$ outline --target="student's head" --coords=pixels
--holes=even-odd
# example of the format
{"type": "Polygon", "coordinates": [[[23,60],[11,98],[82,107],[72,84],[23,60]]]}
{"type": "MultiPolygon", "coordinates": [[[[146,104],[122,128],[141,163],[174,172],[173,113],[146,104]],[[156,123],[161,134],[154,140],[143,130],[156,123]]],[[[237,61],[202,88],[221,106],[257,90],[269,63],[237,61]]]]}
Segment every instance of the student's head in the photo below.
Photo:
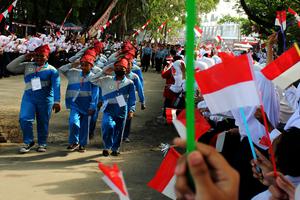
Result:
{"type": "Polygon", "coordinates": [[[295,177],[296,177],[300,176],[300,155],[299,157],[300,149],[300,144],[299,146],[300,138],[300,129],[293,127],[288,130],[279,136],[274,142],[274,148],[277,166],[279,171],[285,175],[289,175],[295,177]]]}
{"type": "Polygon", "coordinates": [[[90,49],[86,50],[80,61],[82,72],[85,74],[89,73],[92,68],[94,64],[94,62],[96,58],[96,53],[94,49],[90,49]]]}
{"type": "Polygon", "coordinates": [[[34,56],[34,60],[38,66],[43,66],[47,61],[49,57],[50,53],[50,49],[49,45],[45,45],[41,46],[35,49],[34,52],[35,53],[34,56]]]}
{"type": "Polygon", "coordinates": [[[128,67],[128,60],[124,58],[121,58],[121,59],[117,61],[114,65],[114,71],[117,77],[121,78],[122,77],[125,75],[128,67]]]}

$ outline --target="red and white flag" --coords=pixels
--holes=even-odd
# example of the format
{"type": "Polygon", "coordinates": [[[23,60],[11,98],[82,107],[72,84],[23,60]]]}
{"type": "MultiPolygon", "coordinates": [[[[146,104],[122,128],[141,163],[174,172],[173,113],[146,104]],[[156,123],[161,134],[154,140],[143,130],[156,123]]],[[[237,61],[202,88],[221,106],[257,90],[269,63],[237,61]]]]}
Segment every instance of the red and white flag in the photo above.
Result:
{"type": "Polygon", "coordinates": [[[103,172],[104,176],[103,178],[102,176],[103,181],[115,192],[119,195],[119,199],[122,200],[129,200],[129,196],[124,179],[122,172],[121,172],[116,164],[115,163],[112,167],[104,165],[104,164],[100,162],[98,165],[99,169],[103,172]]]}
{"type": "Polygon", "coordinates": [[[16,8],[17,0],[15,0],[8,8],[8,9],[4,11],[4,12],[0,14],[0,22],[1,22],[3,18],[7,18],[8,13],[10,13],[15,6],[16,8]]]}
{"type": "Polygon", "coordinates": [[[296,19],[298,23],[298,27],[300,28],[300,17],[293,9],[289,8],[288,7],[288,12],[292,14],[292,16],[293,14],[296,19]]]}
{"type": "Polygon", "coordinates": [[[177,162],[177,161],[180,156],[180,154],[172,147],[171,147],[165,157],[156,173],[154,178],[148,183],[148,186],[163,194],[171,199],[176,200],[175,187],[176,177],[175,173],[175,169],[177,162]]]}
{"type": "Polygon", "coordinates": [[[294,82],[298,80],[300,77],[300,51],[298,46],[295,42],[294,46],[285,52],[275,60],[264,68],[261,71],[266,78],[273,81],[275,85],[276,85],[283,89],[284,89],[294,82]]]}
{"type": "Polygon", "coordinates": [[[286,30],[286,11],[284,10],[280,11],[276,11],[276,16],[275,25],[278,26],[282,27],[282,30],[286,30]]]}
{"type": "Polygon", "coordinates": [[[132,36],[133,37],[137,36],[138,34],[146,28],[151,21],[152,20],[148,20],[141,28],[142,29],[137,30],[132,36]]]}
{"type": "Polygon", "coordinates": [[[250,55],[243,55],[216,65],[206,70],[196,72],[195,77],[202,94],[207,105],[209,109],[212,114],[222,113],[236,108],[259,105],[259,98],[257,88],[254,80],[253,73],[251,68],[252,64],[252,60],[250,55]]]}
{"type": "MultiPolygon", "coordinates": [[[[176,113],[177,109],[168,109],[167,107],[166,112],[167,123],[168,122],[172,121],[172,122],[181,138],[185,139],[187,138],[186,133],[186,110],[182,110],[177,117],[176,113]]],[[[201,114],[199,110],[195,110],[195,139],[196,141],[211,128],[209,124],[201,114]]]]}
{"type": "Polygon", "coordinates": [[[172,28],[170,28],[167,30],[167,34],[171,32],[172,28]]]}
{"type": "Polygon", "coordinates": [[[219,52],[218,51],[218,56],[221,58],[222,62],[225,62],[229,60],[229,61],[233,58],[235,57],[233,53],[219,52]]]}
{"type": "Polygon", "coordinates": [[[218,34],[215,38],[218,44],[219,43],[224,41],[222,37],[219,35],[218,34]]]}
{"type": "Polygon", "coordinates": [[[168,20],[165,21],[158,27],[157,32],[159,33],[163,28],[166,24],[168,20]]]}
{"type": "Polygon", "coordinates": [[[195,26],[194,29],[194,33],[195,31],[196,36],[200,38],[202,35],[203,31],[199,26],[195,26]]]}

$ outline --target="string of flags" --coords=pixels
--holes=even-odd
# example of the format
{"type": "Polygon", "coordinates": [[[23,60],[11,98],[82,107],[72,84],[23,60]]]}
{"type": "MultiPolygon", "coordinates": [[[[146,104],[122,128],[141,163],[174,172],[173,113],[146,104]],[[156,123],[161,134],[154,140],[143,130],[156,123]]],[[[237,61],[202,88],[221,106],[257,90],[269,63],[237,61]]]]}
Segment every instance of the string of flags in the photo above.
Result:
{"type": "Polygon", "coordinates": [[[164,21],[159,27],[158,26],[157,33],[159,33],[167,23],[168,20],[164,21]]]}
{"type": "Polygon", "coordinates": [[[133,37],[137,36],[141,31],[145,30],[145,29],[149,24],[151,21],[152,20],[148,20],[140,29],[135,32],[132,36],[133,37]]]}
{"type": "Polygon", "coordinates": [[[289,8],[288,7],[288,12],[292,14],[292,16],[293,14],[295,18],[296,18],[299,29],[300,27],[300,17],[293,9],[289,8]]]}
{"type": "Polygon", "coordinates": [[[4,12],[0,14],[0,22],[1,22],[3,18],[7,18],[8,14],[11,12],[14,7],[16,7],[17,1],[18,0],[15,0],[8,8],[8,9],[4,11],[4,12]]]}
{"type": "Polygon", "coordinates": [[[105,29],[106,30],[109,26],[110,28],[111,24],[122,14],[118,14],[113,17],[108,21],[106,23],[104,26],[100,27],[100,32],[103,33],[105,29]]]}

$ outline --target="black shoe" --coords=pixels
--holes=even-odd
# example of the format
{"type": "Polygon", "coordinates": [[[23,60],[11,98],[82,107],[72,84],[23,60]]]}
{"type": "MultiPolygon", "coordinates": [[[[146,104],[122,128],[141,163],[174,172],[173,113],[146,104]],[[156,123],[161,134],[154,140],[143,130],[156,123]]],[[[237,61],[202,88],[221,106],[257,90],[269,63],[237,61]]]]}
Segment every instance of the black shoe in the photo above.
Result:
{"type": "Polygon", "coordinates": [[[117,151],[112,151],[111,155],[114,156],[118,156],[120,153],[117,151]]]}
{"type": "Polygon", "coordinates": [[[71,153],[72,152],[78,149],[79,145],[80,144],[75,144],[77,143],[73,144],[72,144],[67,147],[67,151],[68,149],[71,153]]]}
{"type": "Polygon", "coordinates": [[[22,153],[26,153],[30,151],[35,144],[35,143],[33,140],[30,144],[26,144],[19,149],[19,152],[22,153]]]}
{"type": "Polygon", "coordinates": [[[104,157],[108,157],[109,155],[109,151],[107,150],[103,150],[103,153],[102,153],[104,157]]]}
{"type": "Polygon", "coordinates": [[[84,146],[80,145],[78,151],[82,153],[86,152],[86,148],[84,146]]]}

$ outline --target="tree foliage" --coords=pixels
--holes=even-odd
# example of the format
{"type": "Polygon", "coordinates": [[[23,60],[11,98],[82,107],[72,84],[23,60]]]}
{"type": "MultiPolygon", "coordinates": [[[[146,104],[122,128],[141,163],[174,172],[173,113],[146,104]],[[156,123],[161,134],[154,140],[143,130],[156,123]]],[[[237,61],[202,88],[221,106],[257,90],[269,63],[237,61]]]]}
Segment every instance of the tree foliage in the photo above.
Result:
{"type": "MultiPolygon", "coordinates": [[[[288,10],[289,7],[293,9],[298,13],[300,13],[300,0],[237,0],[237,9],[241,10],[242,8],[250,20],[256,25],[261,36],[265,38],[269,35],[274,31],[279,32],[279,27],[275,27],[275,23],[276,13],[277,10],[288,10]]],[[[295,19],[291,14],[287,13],[287,22],[288,26],[286,32],[288,45],[290,45],[296,41],[300,42],[300,32],[295,19]]],[[[282,46],[282,38],[281,34],[278,34],[279,38],[280,46],[282,46]]]]}
{"type": "MultiPolygon", "coordinates": [[[[126,34],[128,35],[134,32],[134,30],[140,28],[148,19],[152,19],[147,30],[155,37],[163,37],[166,30],[159,33],[156,32],[157,28],[165,21],[168,20],[167,27],[172,29],[171,35],[175,33],[179,28],[183,27],[185,18],[185,1],[181,0],[119,0],[115,9],[112,11],[111,16],[121,12],[122,15],[110,29],[106,31],[109,33],[117,33],[118,36],[122,37],[126,34]],[[173,19],[177,17],[177,22],[173,19]]],[[[67,21],[82,26],[86,28],[95,23],[107,8],[111,1],[105,0],[24,0],[18,0],[17,6],[14,10],[13,20],[17,22],[32,24],[37,25],[37,31],[42,32],[46,20],[52,21],[58,24],[62,22],[68,11],[72,6],[73,10],[67,21]]],[[[219,1],[220,0],[208,0],[204,1],[200,0],[196,0],[197,4],[197,13],[208,12],[214,8],[219,1]]],[[[0,3],[2,12],[13,2],[10,0],[1,0],[0,3]]]]}
{"type": "Polygon", "coordinates": [[[235,17],[228,15],[226,15],[224,16],[218,20],[218,24],[230,23],[234,23],[239,24],[242,36],[243,35],[249,35],[253,32],[252,27],[254,24],[254,22],[246,18],[242,17],[235,17]]]}

